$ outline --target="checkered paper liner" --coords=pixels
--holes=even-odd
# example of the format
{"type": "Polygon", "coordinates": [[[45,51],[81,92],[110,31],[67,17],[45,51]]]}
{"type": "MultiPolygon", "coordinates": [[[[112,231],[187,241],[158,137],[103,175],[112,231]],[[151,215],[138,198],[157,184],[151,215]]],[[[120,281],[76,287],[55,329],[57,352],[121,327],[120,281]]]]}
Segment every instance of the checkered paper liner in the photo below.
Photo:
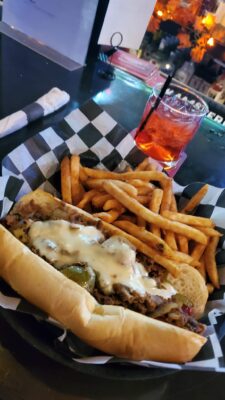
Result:
{"type": "MultiPolygon", "coordinates": [[[[6,183],[1,188],[0,204],[3,204],[1,217],[7,213],[14,199],[18,199],[24,194],[39,187],[55,194],[59,194],[59,168],[60,162],[65,155],[72,153],[80,154],[81,161],[84,165],[92,167],[96,166],[112,170],[122,168],[124,164],[137,165],[145,156],[136,147],[132,136],[128,133],[107,113],[92,100],[73,111],[60,123],[39,133],[15,149],[4,158],[2,164],[2,180],[6,183]]],[[[213,218],[222,235],[217,256],[221,286],[220,290],[216,290],[210,297],[202,322],[207,325],[206,333],[208,341],[193,361],[182,365],[147,361],[135,362],[126,360],[126,364],[133,364],[145,367],[162,367],[180,370],[182,369],[207,370],[225,372],[225,223],[225,190],[210,186],[207,194],[196,210],[196,215],[213,218]]],[[[105,364],[125,361],[109,355],[106,355],[87,345],[44,313],[21,298],[4,282],[0,280],[0,306],[4,308],[33,315],[46,329],[46,335],[51,331],[50,337],[52,341],[52,345],[56,350],[75,362],[90,364],[105,364]]],[[[181,187],[174,182],[174,191],[181,206],[202,187],[203,183],[194,183],[185,187],[181,187]]]]}

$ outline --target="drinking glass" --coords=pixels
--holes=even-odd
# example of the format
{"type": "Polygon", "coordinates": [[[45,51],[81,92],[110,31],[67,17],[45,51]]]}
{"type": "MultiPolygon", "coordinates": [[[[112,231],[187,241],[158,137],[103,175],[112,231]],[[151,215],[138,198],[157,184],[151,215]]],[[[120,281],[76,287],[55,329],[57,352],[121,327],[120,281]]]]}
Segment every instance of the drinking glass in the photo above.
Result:
{"type": "Polygon", "coordinates": [[[196,133],[203,118],[209,112],[208,107],[205,101],[195,93],[188,89],[179,85],[171,84],[162,99],[159,105],[147,119],[143,127],[143,122],[147,116],[152,106],[153,106],[160,91],[160,85],[156,86],[146,105],[141,123],[137,130],[135,138],[136,143],[139,149],[152,158],[156,160],[166,169],[175,168],[180,156],[184,149],[196,133]]]}

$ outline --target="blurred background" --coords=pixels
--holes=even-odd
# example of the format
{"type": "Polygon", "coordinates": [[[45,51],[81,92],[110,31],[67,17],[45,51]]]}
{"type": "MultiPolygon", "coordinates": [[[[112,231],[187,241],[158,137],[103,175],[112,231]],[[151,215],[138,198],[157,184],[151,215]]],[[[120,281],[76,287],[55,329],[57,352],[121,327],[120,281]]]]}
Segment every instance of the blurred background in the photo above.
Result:
{"type": "Polygon", "coordinates": [[[193,88],[214,100],[221,105],[225,105],[225,1],[221,0],[157,0],[153,14],[150,19],[143,41],[139,50],[131,53],[135,53],[138,57],[153,63],[163,72],[168,73],[174,73],[177,80],[193,88]]]}

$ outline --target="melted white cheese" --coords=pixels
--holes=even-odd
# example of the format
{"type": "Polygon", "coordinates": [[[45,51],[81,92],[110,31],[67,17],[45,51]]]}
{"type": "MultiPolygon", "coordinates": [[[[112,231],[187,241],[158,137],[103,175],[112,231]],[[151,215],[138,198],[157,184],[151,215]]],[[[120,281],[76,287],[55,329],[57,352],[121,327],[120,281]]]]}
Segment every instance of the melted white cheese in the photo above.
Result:
{"type": "Polygon", "coordinates": [[[129,242],[117,236],[112,237],[104,242],[104,236],[99,230],[92,226],[85,226],[77,224],[73,224],[62,220],[55,221],[33,222],[28,233],[32,244],[38,251],[40,255],[45,257],[51,264],[60,269],[61,267],[74,264],[78,262],[82,262],[86,263],[99,273],[99,279],[101,286],[105,293],[110,293],[114,283],[119,283],[126,286],[142,295],[146,293],[161,296],[165,298],[169,298],[176,292],[171,285],[165,283],[163,289],[157,288],[156,281],[148,277],[148,274],[143,265],[136,261],[136,254],[135,250],[129,242]]]}

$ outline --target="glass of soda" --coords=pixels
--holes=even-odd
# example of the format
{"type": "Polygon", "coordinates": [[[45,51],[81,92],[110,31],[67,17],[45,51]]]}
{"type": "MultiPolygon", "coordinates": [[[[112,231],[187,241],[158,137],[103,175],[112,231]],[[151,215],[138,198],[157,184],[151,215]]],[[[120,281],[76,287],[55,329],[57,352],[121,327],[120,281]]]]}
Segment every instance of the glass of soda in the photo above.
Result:
{"type": "Polygon", "coordinates": [[[146,118],[152,106],[153,106],[160,91],[160,85],[156,85],[146,105],[140,126],[138,127],[135,138],[136,143],[139,149],[152,158],[156,160],[166,169],[175,168],[180,156],[184,149],[191,140],[197,131],[203,118],[209,111],[206,102],[199,96],[187,88],[173,84],[172,83],[167,90],[160,103],[147,120],[143,127],[143,122],[146,118]]]}

